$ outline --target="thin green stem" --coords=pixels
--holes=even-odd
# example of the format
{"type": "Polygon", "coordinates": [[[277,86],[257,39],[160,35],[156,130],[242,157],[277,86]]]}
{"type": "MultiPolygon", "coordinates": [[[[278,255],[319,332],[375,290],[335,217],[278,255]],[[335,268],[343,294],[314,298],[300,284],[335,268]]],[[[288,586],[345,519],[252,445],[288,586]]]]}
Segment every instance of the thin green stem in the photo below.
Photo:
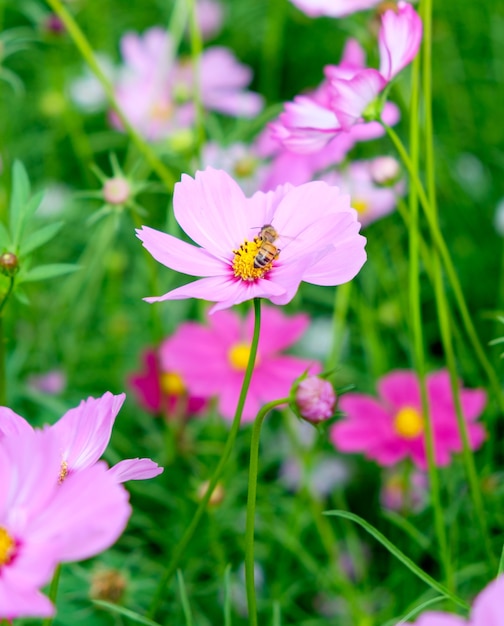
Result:
{"type": "Polygon", "coordinates": [[[11,276],[10,278],[9,276],[9,284],[6,292],[0,304],[0,315],[1,315],[6,304],[13,290],[15,281],[15,277],[11,276]]]}
{"type": "MultiPolygon", "coordinates": [[[[447,585],[451,588],[452,575],[448,549],[447,538],[440,492],[440,484],[438,470],[436,465],[432,418],[430,411],[427,390],[420,292],[419,267],[420,242],[418,216],[418,189],[414,184],[410,190],[409,257],[410,261],[409,272],[409,283],[411,326],[411,330],[413,338],[414,360],[419,381],[422,411],[424,417],[425,429],[424,437],[436,532],[441,560],[447,585]]],[[[411,176],[418,178],[419,144],[418,110],[419,94],[419,78],[420,68],[418,56],[413,63],[412,82],[411,113],[412,123],[410,129],[411,155],[411,176]]]]}
{"type": "Polygon", "coordinates": [[[105,92],[107,98],[111,106],[117,115],[122,125],[139,151],[165,184],[168,190],[172,190],[176,181],[172,174],[161,161],[154,152],[150,146],[146,143],[129,122],[115,100],[113,88],[101,69],[97,61],[91,46],[84,34],[74,19],[62,4],[61,0],[46,0],[49,5],[62,21],[66,29],[82,56],[101,84],[105,92]]]}
{"type": "Polygon", "coordinates": [[[436,222],[432,216],[428,199],[424,189],[410,158],[400,139],[393,129],[384,124],[385,130],[394,144],[409,174],[412,182],[425,213],[434,243],[439,251],[448,279],[452,287],[453,291],[467,335],[493,390],[495,398],[501,410],[504,411],[504,399],[498,378],[492,366],[488,360],[477,334],[467,307],[457,274],[442,234],[436,222]]]}
{"type": "Polygon", "coordinates": [[[250,384],[256,358],[260,332],[261,316],[261,304],[259,298],[254,298],[255,323],[249,358],[235,414],[222,455],[209,483],[207,490],[200,502],[192,520],[181,539],[178,543],[171,560],[158,586],[149,610],[148,617],[153,618],[162,600],[166,587],[177,568],[180,560],[196,529],[220,477],[233,448],[236,437],[239,430],[243,409],[250,384]]]}
{"type": "Polygon", "coordinates": [[[283,398],[268,403],[261,408],[256,417],[253,425],[250,450],[250,456],[248,492],[246,520],[245,543],[245,574],[249,621],[250,626],[257,626],[257,615],[255,591],[254,568],[254,528],[256,499],[260,434],[262,424],[267,414],[274,408],[280,405],[289,403],[289,398],[283,398]]]}
{"type": "MultiPolygon", "coordinates": [[[[49,593],[49,597],[51,601],[55,606],[61,570],[61,564],[58,564],[54,572],[50,587],[49,593]]],[[[53,622],[53,617],[48,617],[43,621],[42,626],[51,626],[53,622]]]]}
{"type": "Polygon", "coordinates": [[[350,301],[350,296],[352,289],[352,280],[336,288],[335,293],[335,301],[333,310],[332,331],[332,344],[330,353],[325,368],[329,370],[336,367],[341,354],[344,336],[346,318],[348,313],[350,301]]]}

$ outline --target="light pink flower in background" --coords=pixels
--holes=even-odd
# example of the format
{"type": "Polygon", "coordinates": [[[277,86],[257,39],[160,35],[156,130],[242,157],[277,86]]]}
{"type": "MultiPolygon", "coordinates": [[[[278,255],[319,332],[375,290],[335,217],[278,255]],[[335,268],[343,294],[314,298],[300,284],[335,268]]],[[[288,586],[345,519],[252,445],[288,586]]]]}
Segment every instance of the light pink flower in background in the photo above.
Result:
{"type": "Polygon", "coordinates": [[[226,146],[220,146],[214,142],[206,142],[202,149],[201,160],[203,168],[210,167],[217,169],[222,169],[232,176],[240,186],[246,195],[251,195],[259,188],[261,188],[260,182],[264,177],[266,168],[254,146],[249,146],[243,143],[236,143],[226,146]]]}
{"type": "MultiPolygon", "coordinates": [[[[365,78],[368,72],[375,76],[376,70],[365,69],[365,52],[355,39],[349,39],[345,45],[340,65],[329,65],[324,68],[325,80],[314,92],[295,97],[293,102],[289,102],[284,105],[284,110],[276,121],[272,122],[269,126],[272,137],[290,151],[306,154],[319,151],[330,142],[336,142],[350,150],[357,141],[367,141],[384,135],[384,130],[377,121],[365,122],[360,119],[361,112],[354,120],[354,124],[343,123],[337,116],[334,106],[335,91],[334,83],[340,80],[344,87],[364,71],[365,78]]],[[[389,126],[395,125],[400,118],[399,109],[392,103],[386,102],[380,118],[389,126]]],[[[343,101],[343,121],[348,122],[348,115],[353,115],[353,107],[348,108],[343,101]]],[[[380,77],[379,82],[383,82],[380,77]]]]}
{"type": "MultiPolygon", "coordinates": [[[[235,412],[249,355],[253,332],[253,315],[252,311],[243,321],[239,315],[231,311],[222,311],[209,317],[206,325],[195,322],[182,323],[172,337],[168,351],[161,350],[161,363],[163,368],[180,372],[191,394],[206,397],[216,397],[219,413],[225,418],[231,420],[235,412]]],[[[307,370],[316,374],[322,368],[318,362],[287,355],[282,353],[297,341],[309,325],[309,318],[304,315],[285,316],[278,308],[263,307],[261,322],[261,331],[256,362],[243,413],[243,419],[250,422],[266,402],[288,396],[293,382],[307,370]]]]}
{"type": "Polygon", "coordinates": [[[290,0],[293,4],[307,15],[311,17],[325,16],[334,17],[340,17],[348,15],[355,12],[368,9],[378,4],[381,0],[290,0]]]}
{"type": "Polygon", "coordinates": [[[397,184],[394,188],[378,186],[373,181],[371,167],[374,161],[352,161],[345,170],[338,172],[332,171],[322,177],[328,183],[339,187],[341,191],[350,195],[352,207],[357,210],[362,225],[366,226],[394,211],[397,204],[397,196],[404,193],[404,184],[397,184]]]}
{"type": "Polygon", "coordinates": [[[425,473],[417,469],[407,472],[402,468],[394,469],[384,472],[380,497],[382,507],[394,511],[411,511],[416,513],[422,511],[427,504],[429,492],[428,485],[428,478],[425,473]]]}
{"type": "Polygon", "coordinates": [[[313,424],[317,424],[328,419],[334,415],[337,397],[332,384],[328,381],[320,377],[312,375],[301,380],[297,386],[295,394],[295,401],[300,416],[313,424]]]}
{"type": "Polygon", "coordinates": [[[46,617],[55,614],[51,602],[38,590],[49,582],[58,563],[86,559],[101,552],[113,544],[123,531],[131,512],[127,493],[109,473],[104,463],[99,463],[71,476],[61,485],[56,479],[60,467],[58,442],[53,431],[31,431],[18,435],[10,435],[3,438],[0,447],[0,576],[0,617],[7,620],[19,617],[46,617]]]}
{"type": "Polygon", "coordinates": [[[185,174],[175,186],[173,203],[175,216],[182,229],[198,245],[194,246],[172,236],[145,226],[137,231],[137,235],[154,258],[173,270],[203,278],[175,289],[162,296],[146,298],[148,302],[183,299],[194,297],[216,302],[211,312],[227,308],[256,297],[267,298],[276,304],[287,304],[294,296],[301,281],[319,285],[337,285],[352,280],[366,260],[364,237],[358,234],[360,227],[355,211],[349,206],[349,198],[324,182],[313,182],[297,187],[286,185],[268,193],[258,192],[247,199],[237,183],[225,172],[209,168],[192,178],[185,174]],[[265,225],[272,225],[278,235],[268,262],[258,265],[257,258],[264,245],[258,236],[265,225]]]}
{"type": "Polygon", "coordinates": [[[159,362],[159,351],[164,350],[169,350],[170,338],[166,338],[158,350],[149,349],[144,352],[142,357],[143,365],[143,371],[131,374],[128,378],[128,382],[136,397],[139,404],[146,410],[157,415],[163,414],[168,418],[181,415],[196,415],[206,408],[206,399],[188,395],[185,383],[177,372],[162,371],[159,362]]]}
{"type": "Polygon", "coordinates": [[[415,626],[504,626],[504,610],[502,599],[504,592],[504,576],[501,576],[489,583],[486,587],[476,598],[473,604],[470,616],[468,620],[456,615],[435,611],[429,611],[422,614],[415,622],[415,626]]]}
{"type": "MultiPolygon", "coordinates": [[[[130,123],[149,140],[160,140],[192,125],[195,117],[194,96],[196,87],[192,62],[177,59],[174,54],[173,43],[168,33],[160,27],[154,27],[145,32],[143,36],[132,33],[125,34],[121,41],[121,49],[125,64],[124,72],[115,87],[116,100],[130,123]]],[[[211,47],[203,51],[200,61],[200,93],[203,106],[208,109],[234,116],[253,117],[264,107],[261,95],[244,90],[252,78],[251,70],[237,60],[231,51],[223,47],[211,47]]],[[[120,121],[112,113],[111,120],[116,127],[121,128],[120,121]]]]}
{"type": "Polygon", "coordinates": [[[217,0],[197,0],[196,5],[196,11],[197,23],[203,39],[206,40],[213,38],[221,30],[224,18],[224,9],[221,3],[217,0]]]}
{"type": "Polygon", "coordinates": [[[42,374],[31,375],[28,379],[27,384],[33,389],[51,395],[56,395],[61,393],[66,387],[66,376],[64,372],[60,370],[52,370],[42,374]]]}
{"type": "MultiPolygon", "coordinates": [[[[57,460],[59,464],[59,468],[53,478],[57,481],[63,482],[69,476],[95,464],[102,455],[108,445],[115,419],[125,399],[125,393],[115,396],[107,391],[100,399],[90,398],[82,401],[78,407],[70,409],[53,425],[43,428],[52,432],[59,445],[57,460]]],[[[3,436],[16,432],[25,433],[33,430],[26,420],[6,407],[0,407],[0,417],[2,421],[0,428],[0,441],[3,436]]],[[[149,459],[132,459],[128,474],[133,475],[132,466],[138,463],[139,471],[138,479],[149,478],[156,476],[164,470],[149,459]],[[146,466],[150,466],[150,476],[145,475],[146,466]]]]}
{"type": "Polygon", "coordinates": [[[391,9],[383,13],[381,30],[379,35],[380,53],[380,70],[364,67],[364,55],[358,51],[358,44],[352,41],[352,48],[345,48],[341,64],[328,66],[324,69],[326,80],[313,95],[297,96],[292,103],[286,103],[285,108],[272,132],[285,145],[298,152],[307,152],[319,149],[334,136],[343,131],[348,131],[355,125],[363,125],[366,119],[380,117],[386,124],[391,125],[385,116],[391,116],[382,105],[378,98],[380,94],[398,72],[411,62],[418,52],[422,36],[422,24],[421,19],[410,4],[400,1],[397,7],[397,13],[391,9]]]}
{"type": "MultiPolygon", "coordinates": [[[[416,372],[405,370],[398,370],[388,374],[380,380],[378,386],[379,398],[357,393],[349,393],[341,397],[339,407],[347,416],[332,427],[331,438],[336,448],[344,453],[359,452],[383,466],[391,466],[408,457],[421,469],[425,469],[427,464],[424,439],[425,419],[422,413],[419,384],[416,372]]],[[[450,462],[452,453],[461,451],[462,447],[452,395],[449,374],[445,369],[426,376],[430,414],[432,418],[436,466],[447,466],[450,462]]],[[[459,388],[463,415],[467,426],[470,445],[473,450],[479,448],[486,437],[484,427],[475,421],[481,415],[486,403],[485,390],[459,388]]]]}

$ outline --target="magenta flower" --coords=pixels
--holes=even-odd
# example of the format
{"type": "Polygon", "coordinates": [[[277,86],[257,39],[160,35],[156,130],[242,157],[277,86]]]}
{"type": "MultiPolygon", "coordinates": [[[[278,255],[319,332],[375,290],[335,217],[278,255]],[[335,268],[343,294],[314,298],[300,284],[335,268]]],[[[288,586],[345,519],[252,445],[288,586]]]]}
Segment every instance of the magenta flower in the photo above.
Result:
{"type": "Polygon", "coordinates": [[[355,12],[368,9],[378,4],[381,0],[291,0],[292,3],[307,15],[311,17],[325,16],[334,17],[340,17],[348,15],[355,12]]]}
{"type": "Polygon", "coordinates": [[[360,227],[355,211],[350,207],[348,196],[341,195],[337,189],[322,182],[313,182],[297,187],[286,185],[268,193],[258,192],[247,199],[237,183],[224,172],[208,168],[193,179],[185,174],[175,187],[173,203],[175,216],[182,229],[201,247],[194,246],[165,233],[144,226],[136,232],[144,246],[156,260],[177,271],[204,278],[175,289],[162,296],[146,298],[148,302],[182,299],[194,297],[216,302],[211,312],[227,308],[256,297],[267,298],[276,304],[287,304],[294,296],[302,280],[319,285],[337,285],[351,280],[361,268],[366,259],[364,238],[358,234],[360,227]],[[262,228],[271,224],[277,237],[267,248],[259,236],[262,228]]]}
{"type": "MultiPolygon", "coordinates": [[[[424,438],[424,418],[422,412],[418,379],[413,371],[399,370],[384,376],[378,383],[379,399],[356,393],[348,393],[341,398],[339,405],[346,417],[332,427],[331,438],[336,448],[343,452],[360,452],[384,466],[392,465],[409,456],[420,469],[425,469],[427,465],[424,438]]],[[[451,454],[462,450],[462,443],[458,428],[448,371],[442,370],[431,374],[426,378],[430,413],[432,418],[435,452],[435,461],[438,466],[449,465],[451,454]]],[[[471,449],[477,449],[486,437],[483,425],[475,423],[486,403],[486,393],[479,389],[470,390],[461,388],[460,393],[463,414],[466,421],[471,449]]]]}
{"type": "Polygon", "coordinates": [[[336,394],[332,385],[329,381],[314,375],[312,375],[301,380],[297,386],[295,394],[295,402],[300,416],[313,424],[317,424],[333,416],[336,404],[336,394]]]}
{"type": "Polygon", "coordinates": [[[0,577],[0,618],[9,619],[34,616],[45,617],[53,615],[54,609],[51,603],[38,589],[48,583],[58,563],[86,559],[99,553],[114,543],[122,532],[131,512],[127,493],[108,471],[104,463],[99,463],[71,476],[62,484],[58,484],[57,476],[60,469],[59,446],[54,431],[30,431],[21,434],[4,436],[0,445],[0,577]]]}
{"type": "MultiPolygon", "coordinates": [[[[133,126],[149,140],[159,140],[192,125],[195,117],[194,100],[196,86],[193,65],[189,62],[176,60],[173,50],[173,44],[167,32],[163,28],[153,27],[141,36],[129,32],[121,39],[121,49],[126,65],[123,75],[116,84],[115,95],[120,108],[133,126]]],[[[243,90],[251,82],[252,74],[250,69],[237,61],[231,51],[222,47],[210,47],[203,52],[200,61],[200,89],[203,106],[208,109],[235,116],[253,117],[264,107],[262,97],[258,94],[243,90]]],[[[112,121],[116,127],[121,128],[120,121],[112,114],[112,121]]]]}
{"type": "Polygon", "coordinates": [[[501,576],[488,584],[486,588],[477,596],[473,604],[469,621],[456,615],[434,611],[429,611],[421,615],[419,619],[415,622],[415,626],[504,626],[504,611],[502,600],[504,589],[504,576],[501,576]]]}
{"type": "Polygon", "coordinates": [[[365,226],[389,214],[397,207],[397,196],[404,192],[404,185],[398,184],[393,188],[379,186],[374,183],[372,175],[372,168],[374,161],[355,161],[350,163],[347,169],[340,172],[333,171],[323,176],[323,180],[339,187],[341,191],[350,195],[352,207],[357,210],[361,224],[365,226]]]}
{"type": "MultiPolygon", "coordinates": [[[[125,394],[115,396],[107,391],[100,399],[90,398],[81,402],[79,406],[68,411],[53,426],[46,426],[44,430],[51,430],[59,444],[58,460],[59,464],[58,472],[54,475],[54,480],[62,482],[70,475],[81,471],[95,464],[104,452],[109,442],[115,418],[125,399],[125,394]]],[[[3,437],[16,432],[25,433],[33,429],[27,421],[6,407],[0,407],[0,442],[3,437]]],[[[121,462],[124,470],[124,464],[128,465],[130,475],[134,478],[134,468],[138,466],[138,479],[151,478],[161,473],[163,469],[149,459],[129,459],[121,462]],[[146,466],[150,466],[150,475],[146,476],[146,466]]]]}
{"type": "Polygon", "coordinates": [[[180,375],[176,372],[170,371],[162,371],[159,362],[159,351],[170,350],[170,337],[162,343],[158,351],[151,349],[145,351],[143,355],[143,371],[130,375],[128,381],[130,386],[134,392],[140,405],[146,410],[157,415],[164,414],[167,418],[180,415],[194,415],[202,411],[207,406],[204,398],[188,396],[186,386],[180,375]]]}
{"type": "MultiPolygon", "coordinates": [[[[182,324],[171,338],[170,350],[161,351],[161,362],[164,368],[180,372],[190,392],[195,395],[205,397],[216,397],[220,414],[227,419],[232,419],[236,408],[250,351],[253,329],[253,314],[251,313],[243,320],[233,311],[222,311],[209,317],[207,326],[192,321],[182,324]]],[[[296,342],[308,326],[309,320],[306,315],[285,316],[280,310],[270,307],[263,307],[261,331],[256,362],[242,417],[247,421],[252,420],[264,403],[287,396],[294,381],[308,369],[313,373],[320,371],[320,363],[282,354],[284,350],[296,342]]]]}

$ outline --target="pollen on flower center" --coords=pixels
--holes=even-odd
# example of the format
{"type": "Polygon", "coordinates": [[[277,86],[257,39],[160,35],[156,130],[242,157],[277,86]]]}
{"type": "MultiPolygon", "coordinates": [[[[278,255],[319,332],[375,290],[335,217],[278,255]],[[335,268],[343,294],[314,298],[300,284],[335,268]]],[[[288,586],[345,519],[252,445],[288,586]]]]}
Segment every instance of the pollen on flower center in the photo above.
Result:
{"type": "Polygon", "coordinates": [[[250,344],[246,343],[237,343],[229,350],[228,355],[229,360],[233,368],[240,371],[244,371],[247,366],[251,348],[250,344]]]}
{"type": "Polygon", "coordinates": [[[164,392],[168,395],[182,396],[186,392],[186,388],[183,380],[181,376],[174,372],[166,372],[161,375],[161,387],[164,392]]]}
{"type": "Polygon", "coordinates": [[[0,567],[9,563],[13,557],[16,545],[15,541],[5,528],[0,527],[0,567]]]}
{"type": "Polygon", "coordinates": [[[353,199],[351,203],[352,208],[353,208],[361,215],[367,212],[369,208],[368,204],[365,200],[361,199],[353,199]]]}
{"type": "Polygon", "coordinates": [[[235,255],[232,264],[234,276],[246,281],[253,281],[264,277],[273,267],[273,263],[278,257],[278,252],[269,259],[270,253],[263,254],[263,258],[259,267],[254,266],[254,262],[263,244],[262,240],[257,237],[252,241],[245,240],[238,250],[232,250],[235,255]]]}
{"type": "Polygon", "coordinates": [[[406,407],[400,410],[399,410],[394,419],[394,427],[397,434],[407,439],[413,439],[422,433],[424,428],[424,421],[422,415],[415,409],[411,407],[406,407]]]}
{"type": "Polygon", "coordinates": [[[61,484],[66,478],[69,472],[68,468],[68,464],[66,460],[62,460],[61,464],[60,471],[58,478],[58,483],[61,484]]]}

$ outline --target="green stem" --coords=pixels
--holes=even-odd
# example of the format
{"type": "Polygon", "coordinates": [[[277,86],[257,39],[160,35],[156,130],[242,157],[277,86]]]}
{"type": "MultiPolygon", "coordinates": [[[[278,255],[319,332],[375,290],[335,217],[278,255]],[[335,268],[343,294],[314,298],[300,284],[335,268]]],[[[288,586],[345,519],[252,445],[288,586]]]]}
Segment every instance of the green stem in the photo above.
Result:
{"type": "MultiPolygon", "coordinates": [[[[61,570],[61,564],[58,564],[53,575],[50,587],[49,594],[49,598],[54,605],[56,604],[56,600],[61,570]]],[[[43,621],[42,626],[51,626],[53,622],[53,617],[48,617],[43,621]]]]}
{"type": "Polygon", "coordinates": [[[289,398],[284,398],[267,403],[261,408],[255,419],[252,432],[250,451],[250,459],[246,521],[245,542],[245,574],[249,621],[250,626],[257,626],[257,615],[255,591],[254,568],[254,526],[257,484],[260,435],[262,424],[267,414],[274,408],[280,405],[289,403],[289,398]]]}
{"type": "Polygon", "coordinates": [[[0,304],[0,315],[1,315],[6,304],[13,290],[15,280],[15,276],[11,276],[9,279],[9,285],[3,299],[0,304]]]}
{"type": "Polygon", "coordinates": [[[91,46],[81,29],[71,15],[62,4],[61,0],[46,0],[49,5],[62,21],[66,29],[82,56],[101,84],[105,92],[107,98],[111,106],[117,115],[122,125],[139,151],[164,183],[169,191],[173,189],[175,182],[175,178],[156,155],[152,149],[141,137],[129,122],[115,100],[114,92],[112,86],[102,71],[97,61],[91,46]]]}
{"type": "Polygon", "coordinates": [[[492,366],[488,360],[477,334],[467,307],[457,274],[441,232],[431,213],[429,201],[416,171],[400,139],[393,129],[384,124],[385,129],[397,150],[408,172],[426,216],[433,240],[439,252],[446,271],[447,277],[452,287],[467,335],[492,387],[495,397],[500,409],[504,412],[504,399],[498,378],[492,366]]]}
{"type": "Polygon", "coordinates": [[[231,453],[240,426],[241,418],[253,371],[256,357],[260,332],[261,316],[261,306],[259,298],[254,298],[255,323],[249,358],[236,410],[227,440],[222,455],[209,483],[206,493],[202,498],[194,515],[182,538],[178,543],[171,560],[159,584],[151,605],[148,616],[153,618],[162,600],[166,587],[177,568],[180,560],[196,529],[217,483],[220,478],[224,467],[231,453]]]}
{"type": "Polygon", "coordinates": [[[332,333],[332,344],[330,353],[325,369],[330,370],[336,367],[341,354],[343,343],[346,318],[348,313],[352,288],[352,280],[336,288],[335,293],[335,300],[333,312],[332,333]]]}
{"type": "Polygon", "coordinates": [[[193,96],[196,115],[196,122],[195,126],[196,136],[196,152],[198,164],[201,162],[201,150],[205,140],[204,111],[201,96],[201,73],[200,68],[203,49],[203,44],[197,18],[197,13],[196,0],[190,0],[190,26],[191,48],[191,54],[193,70],[193,96]]]}
{"type": "MultiPolygon", "coordinates": [[[[425,445],[436,533],[445,579],[450,589],[452,578],[444,516],[441,500],[439,475],[436,464],[432,417],[430,413],[426,380],[426,373],[419,278],[420,272],[419,264],[420,244],[418,217],[418,197],[419,189],[414,184],[410,191],[409,256],[410,260],[409,285],[411,320],[415,366],[419,381],[422,410],[425,422],[425,445]]],[[[418,114],[419,92],[419,56],[413,62],[412,83],[410,140],[412,158],[407,160],[410,164],[410,175],[418,180],[419,140],[418,114]]]]}

